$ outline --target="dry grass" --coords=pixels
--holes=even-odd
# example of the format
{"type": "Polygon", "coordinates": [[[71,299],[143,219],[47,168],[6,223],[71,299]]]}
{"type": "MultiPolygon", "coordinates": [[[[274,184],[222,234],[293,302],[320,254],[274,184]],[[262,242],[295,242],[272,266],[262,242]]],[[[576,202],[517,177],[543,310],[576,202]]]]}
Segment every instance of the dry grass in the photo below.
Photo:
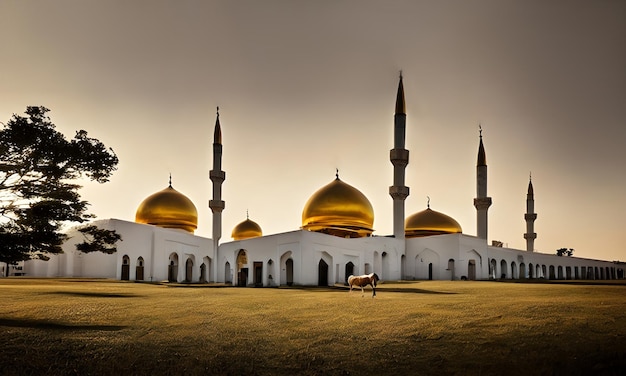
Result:
{"type": "Polygon", "coordinates": [[[487,375],[622,374],[626,368],[626,286],[622,284],[609,285],[476,282],[419,282],[387,283],[380,286],[374,300],[369,289],[363,298],[359,290],[350,293],[344,288],[300,288],[279,289],[179,287],[111,281],[24,279],[0,279],[0,291],[3,303],[0,307],[0,374],[109,375],[125,374],[166,375],[225,374],[331,375],[336,374],[487,375]]]}

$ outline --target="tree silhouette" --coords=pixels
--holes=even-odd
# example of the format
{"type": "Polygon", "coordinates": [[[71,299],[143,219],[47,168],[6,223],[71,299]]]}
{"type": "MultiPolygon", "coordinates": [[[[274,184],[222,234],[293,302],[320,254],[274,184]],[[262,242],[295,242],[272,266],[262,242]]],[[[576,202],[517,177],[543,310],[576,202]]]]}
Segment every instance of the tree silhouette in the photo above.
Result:
{"type": "MultiPolygon", "coordinates": [[[[79,178],[86,178],[101,183],[107,182],[119,162],[113,150],[104,146],[99,140],[89,137],[86,131],[80,129],[70,141],[57,131],[47,115],[48,109],[43,107],[28,106],[25,112],[26,116],[14,115],[0,130],[0,261],[10,264],[33,258],[47,259],[46,254],[62,253],[61,245],[68,237],[60,231],[64,224],[74,222],[81,223],[95,217],[86,212],[88,203],[82,199],[78,191],[81,186],[75,183],[79,178]]],[[[113,231],[98,229],[94,226],[87,226],[81,230],[85,236],[85,241],[76,247],[83,252],[103,251],[108,253],[115,252],[115,242],[121,238],[113,231]]]]}

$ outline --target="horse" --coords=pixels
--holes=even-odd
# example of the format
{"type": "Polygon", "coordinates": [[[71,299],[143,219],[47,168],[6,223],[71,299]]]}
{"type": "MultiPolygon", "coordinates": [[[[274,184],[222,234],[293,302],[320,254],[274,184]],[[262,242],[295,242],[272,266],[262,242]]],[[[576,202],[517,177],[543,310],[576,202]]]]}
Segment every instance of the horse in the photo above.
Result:
{"type": "Polygon", "coordinates": [[[364,287],[368,285],[372,285],[373,293],[372,297],[376,297],[376,293],[375,289],[380,277],[375,273],[370,273],[372,274],[358,276],[350,275],[348,278],[348,283],[350,287],[350,292],[352,292],[353,287],[356,286],[360,287],[362,291],[362,297],[364,293],[364,287]]]}

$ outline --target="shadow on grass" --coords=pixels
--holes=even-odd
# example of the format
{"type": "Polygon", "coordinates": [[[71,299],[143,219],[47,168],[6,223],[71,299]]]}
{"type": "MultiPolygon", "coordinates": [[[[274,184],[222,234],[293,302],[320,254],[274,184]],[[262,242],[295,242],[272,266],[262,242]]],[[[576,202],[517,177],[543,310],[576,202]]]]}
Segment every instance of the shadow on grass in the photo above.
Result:
{"type": "Polygon", "coordinates": [[[406,293],[412,293],[425,294],[448,295],[455,295],[459,293],[455,292],[451,292],[437,291],[427,290],[415,288],[385,288],[377,287],[377,292],[383,292],[406,293]]]}
{"type": "MultiPolygon", "coordinates": [[[[404,288],[382,287],[380,285],[376,287],[377,293],[393,292],[394,293],[428,294],[445,295],[453,295],[458,293],[454,292],[450,292],[436,291],[414,288],[404,288]]],[[[345,292],[349,291],[349,286],[334,285],[336,286],[293,286],[289,287],[281,286],[280,289],[294,289],[308,291],[324,291],[341,292],[345,292]]],[[[364,290],[365,292],[372,291],[371,287],[367,286],[364,290]]],[[[360,288],[354,288],[352,292],[360,292],[360,288]]]]}
{"type": "Polygon", "coordinates": [[[70,292],[57,291],[53,292],[47,292],[42,294],[64,295],[84,297],[91,297],[112,298],[129,298],[140,297],[139,295],[131,294],[110,293],[102,292],[70,292]]]}
{"type": "Polygon", "coordinates": [[[45,320],[27,319],[14,319],[0,318],[0,326],[11,327],[27,328],[44,329],[59,330],[82,331],[118,331],[126,328],[126,326],[108,325],[72,325],[50,321],[45,320]]]}

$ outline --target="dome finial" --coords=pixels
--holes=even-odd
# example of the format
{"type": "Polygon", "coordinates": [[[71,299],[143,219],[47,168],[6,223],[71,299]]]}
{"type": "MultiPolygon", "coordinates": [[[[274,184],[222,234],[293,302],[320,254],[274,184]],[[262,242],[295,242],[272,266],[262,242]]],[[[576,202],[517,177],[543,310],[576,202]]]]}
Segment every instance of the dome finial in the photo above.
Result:
{"type": "Polygon", "coordinates": [[[533,182],[532,181],[532,173],[530,170],[529,175],[529,181],[533,182]]]}
{"type": "Polygon", "coordinates": [[[479,125],[479,137],[482,138],[482,128],[480,122],[479,125]]]}
{"type": "Polygon", "coordinates": [[[246,219],[249,219],[249,212],[247,208],[246,211],[246,219]]]}
{"type": "Polygon", "coordinates": [[[339,175],[338,168],[336,168],[336,179],[339,180],[339,175]]]}
{"type": "Polygon", "coordinates": [[[431,197],[427,196],[427,207],[429,210],[430,206],[430,198],[431,197]]]}
{"type": "Polygon", "coordinates": [[[169,178],[169,186],[171,189],[172,185],[172,175],[170,171],[169,178]]]}

